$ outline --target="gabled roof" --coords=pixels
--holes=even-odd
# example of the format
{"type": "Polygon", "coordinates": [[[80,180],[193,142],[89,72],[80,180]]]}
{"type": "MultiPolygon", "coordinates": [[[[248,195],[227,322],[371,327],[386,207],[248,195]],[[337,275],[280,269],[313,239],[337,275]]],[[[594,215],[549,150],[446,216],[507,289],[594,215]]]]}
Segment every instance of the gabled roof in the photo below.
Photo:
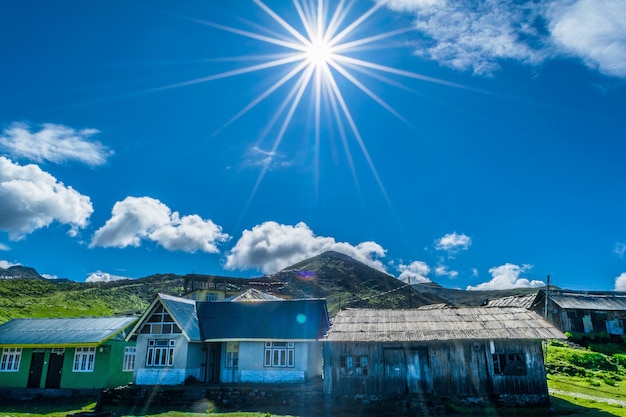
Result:
{"type": "Polygon", "coordinates": [[[263,292],[259,290],[252,288],[240,294],[224,299],[223,301],[235,302],[242,301],[259,301],[266,300],[264,301],[270,300],[279,301],[284,299],[275,296],[271,294],[263,292]]]}
{"type": "Polygon", "coordinates": [[[488,307],[519,307],[527,309],[530,309],[533,303],[537,296],[537,293],[530,293],[532,294],[520,295],[516,295],[491,299],[488,300],[485,306],[488,307]]]}
{"type": "Polygon", "coordinates": [[[564,309],[592,310],[611,311],[626,311],[626,293],[622,292],[581,292],[557,290],[555,291],[550,291],[549,296],[552,301],[564,309]]]}
{"type": "Polygon", "coordinates": [[[126,338],[129,339],[136,333],[143,323],[147,320],[154,310],[157,304],[161,304],[170,315],[176,324],[182,331],[188,341],[201,341],[197,314],[196,311],[196,301],[164,294],[158,294],[157,296],[143,314],[137,323],[126,338]]]}
{"type": "Polygon", "coordinates": [[[391,310],[351,309],[340,311],[334,320],[331,328],[326,337],[326,341],[353,342],[408,342],[458,340],[501,339],[520,340],[565,339],[564,335],[534,312],[515,307],[490,307],[488,308],[448,308],[425,310],[391,310]]]}
{"type": "Polygon", "coordinates": [[[201,327],[201,333],[203,341],[282,340],[318,340],[328,331],[329,321],[325,300],[321,299],[299,300],[220,302],[198,302],[197,307],[198,317],[201,327]]]}
{"type": "Polygon", "coordinates": [[[136,322],[137,317],[112,317],[108,318],[60,318],[38,319],[14,319],[0,326],[0,347],[61,347],[84,346],[97,346],[115,337],[123,339],[126,330],[136,322]]]}

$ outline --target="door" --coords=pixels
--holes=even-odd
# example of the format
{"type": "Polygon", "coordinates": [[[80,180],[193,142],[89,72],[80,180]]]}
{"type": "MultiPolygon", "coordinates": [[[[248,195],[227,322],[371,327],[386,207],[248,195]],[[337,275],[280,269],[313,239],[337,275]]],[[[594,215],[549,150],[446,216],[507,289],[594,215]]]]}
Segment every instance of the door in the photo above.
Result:
{"type": "Polygon", "coordinates": [[[33,351],[27,385],[28,388],[39,388],[41,383],[41,379],[43,368],[45,355],[45,351],[33,351]]]}
{"type": "Polygon", "coordinates": [[[409,393],[429,393],[431,390],[428,352],[427,348],[415,348],[407,351],[407,384],[409,393]]]}
{"type": "Polygon", "coordinates": [[[383,350],[384,368],[384,382],[385,392],[389,394],[402,394],[407,393],[407,368],[404,350],[400,348],[388,348],[383,350]]]}
{"type": "Polygon", "coordinates": [[[64,357],[64,353],[60,352],[59,353],[51,352],[49,360],[49,363],[45,387],[48,388],[60,388],[60,386],[64,357]]]}

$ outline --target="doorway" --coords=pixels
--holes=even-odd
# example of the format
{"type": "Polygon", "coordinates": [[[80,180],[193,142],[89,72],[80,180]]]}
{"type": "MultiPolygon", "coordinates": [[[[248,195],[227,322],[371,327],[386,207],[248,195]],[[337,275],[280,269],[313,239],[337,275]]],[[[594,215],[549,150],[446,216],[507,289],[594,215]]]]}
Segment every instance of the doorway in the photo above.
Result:
{"type": "Polygon", "coordinates": [[[28,388],[39,388],[41,383],[41,379],[45,357],[45,350],[35,350],[32,354],[28,380],[27,385],[28,388]]]}
{"type": "Polygon", "coordinates": [[[53,349],[50,355],[48,369],[45,386],[47,388],[60,388],[60,385],[62,373],[64,358],[64,351],[56,351],[53,349]]]}

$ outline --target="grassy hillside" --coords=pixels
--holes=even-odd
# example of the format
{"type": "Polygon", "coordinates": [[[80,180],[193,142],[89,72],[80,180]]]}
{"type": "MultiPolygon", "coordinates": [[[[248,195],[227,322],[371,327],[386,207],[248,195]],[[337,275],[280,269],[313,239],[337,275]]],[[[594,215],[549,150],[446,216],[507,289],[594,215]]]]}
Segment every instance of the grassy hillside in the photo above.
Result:
{"type": "Polygon", "coordinates": [[[34,279],[22,279],[0,280],[0,323],[5,322],[12,318],[67,317],[90,317],[140,314],[149,304],[159,292],[178,295],[182,292],[183,279],[174,275],[157,275],[137,280],[127,280],[104,283],[51,282],[46,280],[34,279]]]}

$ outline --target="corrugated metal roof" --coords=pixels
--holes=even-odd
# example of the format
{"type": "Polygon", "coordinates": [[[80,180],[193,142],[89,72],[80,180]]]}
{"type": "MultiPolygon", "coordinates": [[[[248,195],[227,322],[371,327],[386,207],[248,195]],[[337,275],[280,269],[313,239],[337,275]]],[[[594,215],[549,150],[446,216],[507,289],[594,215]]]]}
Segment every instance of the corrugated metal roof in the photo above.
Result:
{"type": "Polygon", "coordinates": [[[475,339],[566,339],[563,334],[535,313],[519,307],[491,307],[487,308],[450,308],[426,310],[391,310],[351,309],[340,311],[334,320],[331,328],[326,337],[328,341],[376,342],[387,341],[402,342],[475,339]]]}
{"type": "Polygon", "coordinates": [[[504,297],[493,299],[488,299],[486,307],[519,307],[529,309],[537,296],[536,292],[531,294],[523,295],[519,295],[504,297]]]}
{"type": "Polygon", "coordinates": [[[206,341],[231,340],[316,340],[322,337],[328,329],[329,322],[325,299],[307,299],[301,300],[218,302],[199,302],[197,306],[198,316],[201,327],[202,339],[206,341]]]}
{"type": "Polygon", "coordinates": [[[171,296],[164,294],[159,294],[158,297],[165,308],[170,314],[174,320],[188,337],[192,341],[201,341],[200,330],[196,308],[196,302],[193,300],[171,296]]]}
{"type": "Polygon", "coordinates": [[[271,294],[260,291],[256,289],[252,288],[240,294],[227,298],[223,301],[235,302],[242,301],[261,301],[266,300],[264,301],[270,300],[279,301],[284,299],[275,296],[271,294]]]}
{"type": "Polygon", "coordinates": [[[626,311],[626,293],[612,292],[595,293],[564,291],[550,291],[550,299],[559,306],[564,309],[594,310],[607,311],[626,311]]]}
{"type": "Polygon", "coordinates": [[[123,331],[131,326],[136,321],[138,317],[113,317],[109,318],[65,318],[43,319],[14,319],[0,326],[0,346],[45,346],[56,347],[74,345],[98,345],[115,336],[123,337],[123,331]]]}

